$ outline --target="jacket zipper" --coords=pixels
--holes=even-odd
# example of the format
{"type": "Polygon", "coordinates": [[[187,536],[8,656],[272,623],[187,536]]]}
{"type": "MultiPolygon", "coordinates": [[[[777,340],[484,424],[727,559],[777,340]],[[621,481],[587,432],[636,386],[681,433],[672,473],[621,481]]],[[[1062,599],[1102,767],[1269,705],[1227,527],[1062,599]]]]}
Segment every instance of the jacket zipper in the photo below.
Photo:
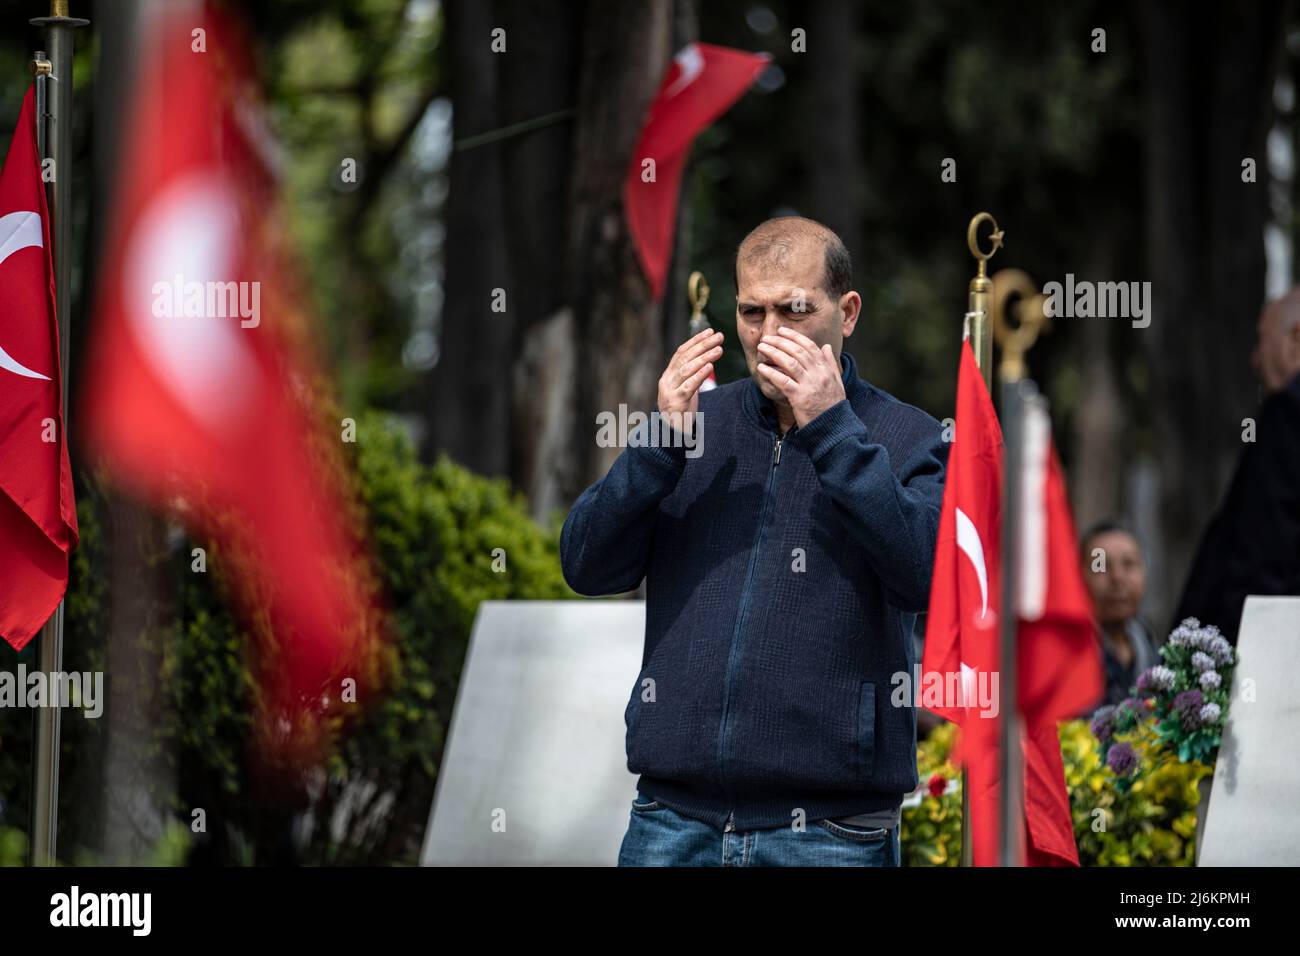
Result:
{"type": "MultiPolygon", "coordinates": [[[[729,704],[734,670],[738,655],[738,648],[748,611],[749,597],[756,571],[759,551],[763,541],[766,523],[773,495],[776,468],[779,464],[783,435],[778,434],[774,440],[772,465],[765,488],[764,497],[756,540],[752,551],[728,658],[724,682],[724,696],[717,751],[719,780],[725,797],[730,800],[726,785],[725,758],[725,745],[729,716],[729,704]]],[[[734,811],[726,822],[729,829],[734,829],[734,811]]]]}

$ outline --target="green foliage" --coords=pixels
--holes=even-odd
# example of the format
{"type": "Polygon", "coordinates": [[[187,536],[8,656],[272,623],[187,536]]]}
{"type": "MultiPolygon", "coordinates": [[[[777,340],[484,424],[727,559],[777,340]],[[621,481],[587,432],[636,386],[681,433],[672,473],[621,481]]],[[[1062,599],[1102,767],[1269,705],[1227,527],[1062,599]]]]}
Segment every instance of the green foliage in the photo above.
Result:
{"type": "MultiPolygon", "coordinates": [[[[1126,788],[1105,763],[1100,748],[1086,721],[1074,720],[1058,726],[1077,849],[1082,866],[1192,866],[1199,799],[1198,782],[1213,770],[1198,762],[1178,763],[1159,753],[1150,737],[1134,746],[1142,772],[1126,788]]],[[[961,796],[958,788],[937,798],[926,792],[918,805],[903,810],[901,838],[904,866],[959,866],[961,845],[961,796]]],[[[958,732],[954,725],[943,724],[918,744],[918,769],[923,785],[937,773],[946,780],[960,780],[960,771],[948,758],[958,732]]]]}
{"type": "MultiPolygon", "coordinates": [[[[133,862],[149,865],[191,862],[259,864],[289,860],[308,863],[414,863],[419,850],[472,622],[482,600],[571,598],[558,562],[558,527],[539,528],[505,481],[479,478],[446,459],[423,465],[402,429],[383,414],[359,416],[356,443],[348,446],[350,476],[383,584],[388,639],[380,666],[386,691],[341,733],[318,772],[295,788],[268,790],[248,762],[257,684],[249,628],[232,610],[230,583],[223,573],[223,552],[215,542],[200,542],[207,550],[207,573],[190,573],[192,543],[174,532],[150,537],[148,563],[176,586],[171,611],[153,608],[152,623],[132,639],[126,659],[139,673],[111,672],[108,684],[127,682],[133,693],[158,693],[158,723],[131,727],[132,759],[145,778],[176,782],[176,790],[150,791],[164,814],[161,834],[141,839],[133,862]],[[204,809],[207,832],[191,833],[192,808],[204,809]],[[291,825],[299,827],[287,857],[291,825]]],[[[78,496],[83,543],[74,556],[67,617],[68,666],[102,668],[113,609],[110,594],[110,560],[100,519],[121,511],[91,480],[78,496]]],[[[59,857],[84,864],[101,860],[104,823],[102,721],[92,721],[66,715],[59,857]]],[[[22,862],[26,849],[30,713],[0,714],[0,832],[0,864],[22,862]]]]}
{"type": "Polygon", "coordinates": [[[253,19],[265,47],[267,94],[279,140],[291,160],[284,167],[293,231],[302,251],[323,351],[335,372],[346,406],[403,407],[431,356],[405,350],[411,341],[424,342],[430,335],[431,296],[441,281],[444,204],[447,191],[445,137],[450,138],[450,107],[433,105],[444,90],[443,16],[440,5],[394,0],[283,0],[275,4],[257,4],[253,19]],[[354,179],[344,176],[344,160],[355,162],[354,179]]]}
{"type": "Polygon", "coordinates": [[[919,805],[904,808],[901,821],[900,840],[904,866],[959,866],[962,836],[962,800],[960,786],[947,793],[946,783],[955,780],[960,781],[960,771],[948,758],[958,732],[955,724],[945,723],[933,730],[929,736],[918,744],[918,775],[924,788],[919,805]],[[941,781],[946,789],[936,797],[930,789],[932,782],[936,788],[941,781]]]}
{"type": "Polygon", "coordinates": [[[354,846],[322,848],[322,861],[362,858],[378,861],[414,860],[427,817],[437,767],[474,616],[483,600],[574,598],[563,580],[558,561],[558,528],[542,530],[529,518],[522,497],[512,494],[506,481],[480,478],[444,458],[429,467],[419,462],[407,437],[390,421],[376,414],[359,418],[356,463],[377,563],[392,610],[394,669],[392,686],[376,714],[351,735],[331,769],[331,787],[358,779],[384,782],[378,793],[390,793],[395,802],[390,822],[378,827],[357,819],[354,846]]]}
{"type": "Polygon", "coordinates": [[[0,826],[0,867],[22,866],[26,864],[28,851],[28,840],[27,833],[23,830],[13,827],[0,826]]]}
{"type": "Polygon", "coordinates": [[[1197,807],[1199,800],[1198,781],[1213,771],[1199,762],[1175,762],[1160,754],[1148,736],[1133,743],[1140,771],[1127,787],[1105,764],[1099,744],[1084,720],[1062,723],[1060,732],[1067,784],[1081,865],[1090,866],[1189,866],[1193,863],[1197,807]]]}

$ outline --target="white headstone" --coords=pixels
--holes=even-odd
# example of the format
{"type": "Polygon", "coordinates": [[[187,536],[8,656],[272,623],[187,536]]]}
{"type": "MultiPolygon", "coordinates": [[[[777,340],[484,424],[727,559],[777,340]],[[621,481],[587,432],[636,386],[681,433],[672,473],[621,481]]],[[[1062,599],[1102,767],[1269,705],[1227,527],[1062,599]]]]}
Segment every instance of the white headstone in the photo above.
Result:
{"type": "Polygon", "coordinates": [[[614,865],[628,822],[637,778],[626,769],[624,711],[640,668],[645,622],[644,601],[576,601],[482,603],[476,616],[442,761],[421,858],[423,865],[614,865]]]}
{"type": "Polygon", "coordinates": [[[1233,677],[1228,715],[1215,770],[1197,865],[1300,866],[1300,597],[1250,597],[1246,600],[1237,645],[1238,661],[1233,677]]]}

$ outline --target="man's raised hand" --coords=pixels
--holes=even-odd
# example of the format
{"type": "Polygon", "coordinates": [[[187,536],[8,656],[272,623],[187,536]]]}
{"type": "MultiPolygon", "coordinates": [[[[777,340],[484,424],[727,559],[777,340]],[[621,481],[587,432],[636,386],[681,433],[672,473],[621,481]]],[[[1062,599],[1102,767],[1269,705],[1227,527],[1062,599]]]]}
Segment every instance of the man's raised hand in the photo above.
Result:
{"type": "Polygon", "coordinates": [[[698,409],[698,394],[700,387],[713,369],[713,364],[722,353],[722,332],[706,329],[689,339],[679,347],[673,356],[658,383],[658,409],[674,429],[684,434],[691,433],[695,414],[698,409]]]}
{"type": "Polygon", "coordinates": [[[776,335],[764,335],[757,347],[765,362],[756,365],[756,370],[781,391],[790,405],[797,424],[801,428],[846,397],[841,368],[830,345],[818,346],[804,334],[783,326],[776,335]]]}

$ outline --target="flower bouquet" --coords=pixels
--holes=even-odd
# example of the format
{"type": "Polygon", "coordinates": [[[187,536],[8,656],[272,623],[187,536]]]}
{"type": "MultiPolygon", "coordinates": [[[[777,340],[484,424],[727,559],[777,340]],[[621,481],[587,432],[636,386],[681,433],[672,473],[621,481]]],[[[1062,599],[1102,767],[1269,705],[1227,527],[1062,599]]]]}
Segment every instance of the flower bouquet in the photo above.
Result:
{"type": "Polygon", "coordinates": [[[1162,663],[1142,672],[1130,697],[1118,705],[1100,708],[1094,715],[1090,727],[1100,746],[1103,759],[1116,777],[1118,788],[1125,793],[1139,776],[1140,763],[1133,745],[1137,739],[1145,737],[1154,755],[1176,756],[1181,763],[1212,764],[1217,754],[1228,707],[1232,670],[1236,658],[1232,647],[1215,626],[1204,626],[1195,618],[1184,619],[1160,649],[1162,663]]]}

